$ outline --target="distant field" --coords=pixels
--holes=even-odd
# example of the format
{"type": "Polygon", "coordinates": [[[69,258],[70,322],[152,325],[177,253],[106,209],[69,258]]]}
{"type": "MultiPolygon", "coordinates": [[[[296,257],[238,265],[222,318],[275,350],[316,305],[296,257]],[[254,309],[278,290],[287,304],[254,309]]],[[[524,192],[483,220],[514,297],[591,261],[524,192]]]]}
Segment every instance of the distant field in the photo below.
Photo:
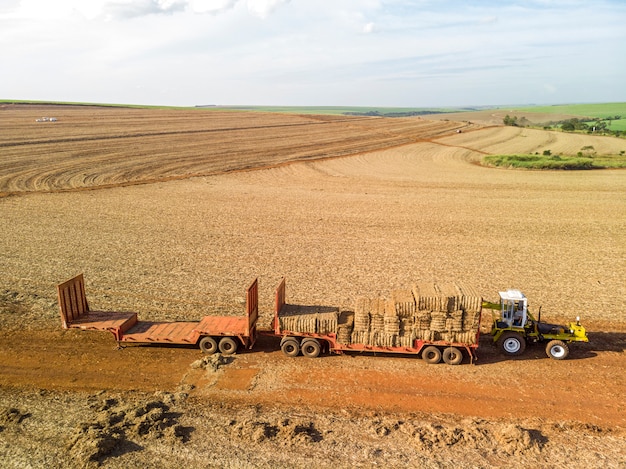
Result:
{"type": "Polygon", "coordinates": [[[444,113],[470,111],[474,109],[452,108],[436,108],[402,107],[367,107],[333,106],[198,106],[203,109],[230,110],[248,111],[269,112],[285,113],[306,114],[322,114],[339,115],[354,114],[377,113],[383,115],[397,113],[444,113]]]}
{"type": "Polygon", "coordinates": [[[562,114],[577,115],[583,117],[605,118],[617,115],[620,115],[626,119],[626,102],[624,103],[606,103],[584,104],[559,105],[547,106],[533,106],[516,108],[517,111],[547,114],[562,114]]]}
{"type": "Polygon", "coordinates": [[[279,165],[292,161],[338,157],[402,145],[476,127],[461,123],[412,118],[408,119],[389,119],[374,117],[304,115],[254,112],[235,112],[219,109],[210,112],[194,109],[169,109],[23,104],[0,104],[3,122],[0,144],[3,159],[0,163],[0,194],[75,189],[99,186],[124,185],[202,176],[254,167],[279,165]],[[57,118],[56,122],[36,122],[43,116],[57,118]]]}

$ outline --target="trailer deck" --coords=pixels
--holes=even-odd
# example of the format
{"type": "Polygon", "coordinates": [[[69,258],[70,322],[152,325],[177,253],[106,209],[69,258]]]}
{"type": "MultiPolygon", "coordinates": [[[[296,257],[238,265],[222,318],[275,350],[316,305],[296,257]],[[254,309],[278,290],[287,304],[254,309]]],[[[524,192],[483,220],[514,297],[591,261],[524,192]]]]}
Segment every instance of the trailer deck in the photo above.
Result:
{"type": "Polygon", "coordinates": [[[111,332],[117,342],[144,344],[154,343],[167,344],[197,344],[202,337],[211,337],[218,339],[226,337],[237,338],[247,348],[251,348],[255,343],[257,334],[256,325],[258,317],[258,283],[255,279],[246,291],[246,316],[206,316],[198,321],[154,322],[150,321],[139,321],[137,313],[131,312],[91,311],[86,297],[83,273],[57,286],[58,296],[62,325],[64,329],[78,329],[111,332]]]}

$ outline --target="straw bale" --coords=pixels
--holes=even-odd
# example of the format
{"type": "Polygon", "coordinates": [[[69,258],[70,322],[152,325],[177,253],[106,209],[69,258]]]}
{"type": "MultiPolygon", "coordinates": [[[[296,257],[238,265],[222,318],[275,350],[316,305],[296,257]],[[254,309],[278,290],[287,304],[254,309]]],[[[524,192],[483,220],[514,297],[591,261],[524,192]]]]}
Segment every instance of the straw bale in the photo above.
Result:
{"type": "Polygon", "coordinates": [[[461,309],[470,312],[476,312],[481,310],[482,306],[482,298],[480,294],[472,287],[465,285],[457,285],[461,300],[461,309]]]}
{"type": "Polygon", "coordinates": [[[417,310],[436,311],[440,311],[441,309],[440,293],[435,284],[431,283],[419,283],[414,285],[412,290],[417,306],[417,310]]]}
{"type": "Polygon", "coordinates": [[[398,335],[396,339],[396,346],[407,347],[411,347],[413,346],[414,336],[412,335],[398,335]]]}
{"type": "Polygon", "coordinates": [[[369,331],[370,325],[370,302],[368,298],[362,297],[358,298],[355,304],[354,321],[354,331],[364,332],[369,331]]]}
{"type": "Polygon", "coordinates": [[[384,316],[384,332],[387,334],[399,334],[400,330],[400,323],[399,319],[395,316],[384,316]]]}
{"type": "Polygon", "coordinates": [[[412,334],[412,330],[414,325],[414,322],[412,316],[411,318],[401,318],[399,321],[399,333],[402,335],[412,334]]]}
{"type": "Polygon", "coordinates": [[[440,300],[441,302],[441,311],[446,311],[451,312],[456,311],[460,309],[460,296],[456,287],[455,284],[445,283],[437,285],[439,291],[441,296],[440,300]]]}
{"type": "Polygon", "coordinates": [[[297,332],[326,334],[337,332],[337,327],[339,312],[338,308],[322,306],[285,305],[282,309],[279,315],[279,321],[281,329],[297,332]]]}
{"type": "Polygon", "coordinates": [[[346,345],[351,343],[352,326],[346,324],[342,324],[338,326],[337,333],[337,341],[342,344],[346,345]]]}
{"type": "Polygon", "coordinates": [[[433,311],[431,314],[430,331],[446,331],[446,326],[447,312],[433,311]]]}
{"type": "Polygon", "coordinates": [[[411,317],[415,313],[416,307],[416,301],[412,291],[410,290],[393,290],[391,296],[391,302],[393,305],[395,314],[400,317],[411,317]]]}
{"type": "Polygon", "coordinates": [[[431,311],[418,311],[416,316],[414,316],[414,322],[415,326],[419,329],[426,330],[430,330],[431,316],[431,311]]]}

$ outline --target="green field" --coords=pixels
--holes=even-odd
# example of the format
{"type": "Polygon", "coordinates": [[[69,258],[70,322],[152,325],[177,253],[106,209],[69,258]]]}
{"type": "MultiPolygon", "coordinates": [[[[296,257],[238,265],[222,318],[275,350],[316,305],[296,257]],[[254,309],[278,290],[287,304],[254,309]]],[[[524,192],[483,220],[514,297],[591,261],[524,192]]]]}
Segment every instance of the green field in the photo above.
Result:
{"type": "Polygon", "coordinates": [[[621,103],[607,103],[585,104],[558,105],[546,106],[533,106],[516,108],[517,111],[541,113],[566,114],[574,115],[583,117],[600,118],[604,118],[619,115],[626,119],[626,102],[621,103]]]}
{"type": "Polygon", "coordinates": [[[579,156],[547,155],[491,155],[483,157],[482,162],[489,166],[524,169],[549,170],[583,170],[596,169],[619,168],[626,168],[626,155],[602,156],[591,157],[579,156]]]}

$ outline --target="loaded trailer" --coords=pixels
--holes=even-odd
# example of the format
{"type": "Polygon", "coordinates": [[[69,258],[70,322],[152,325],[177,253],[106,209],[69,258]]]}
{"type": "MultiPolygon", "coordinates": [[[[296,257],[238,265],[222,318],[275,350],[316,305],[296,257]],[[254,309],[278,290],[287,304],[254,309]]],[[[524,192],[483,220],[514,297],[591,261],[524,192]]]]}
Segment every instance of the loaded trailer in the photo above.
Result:
{"type": "Polygon", "coordinates": [[[270,330],[257,330],[258,312],[258,279],[254,280],[246,290],[245,314],[241,316],[206,316],[198,321],[157,322],[139,320],[136,312],[93,311],[89,306],[85,293],[84,278],[81,274],[57,286],[62,328],[111,332],[118,344],[166,344],[195,345],[208,354],[219,352],[229,355],[240,349],[252,349],[259,334],[279,338],[281,351],[291,357],[302,355],[313,359],[323,353],[361,352],[418,355],[429,364],[442,362],[458,366],[466,356],[472,364],[476,360],[483,308],[493,310],[491,333],[494,343],[505,356],[521,355],[527,344],[545,342],[548,357],[558,360],[565,359],[569,353],[569,344],[588,341],[587,334],[579,319],[567,326],[548,324],[541,321],[540,307],[537,320],[528,310],[526,297],[518,289],[500,292],[500,303],[485,302],[473,289],[457,284],[419,283],[409,289],[392,291],[389,298],[359,297],[351,309],[329,306],[289,304],[286,300],[286,279],[282,279],[275,291],[274,313],[270,330]]]}
{"type": "Polygon", "coordinates": [[[204,353],[213,353],[219,351],[224,354],[233,354],[241,347],[248,349],[252,348],[257,338],[258,302],[258,281],[255,279],[246,290],[245,316],[206,316],[197,321],[156,322],[139,320],[136,312],[93,311],[89,306],[85,292],[85,287],[83,273],[57,286],[58,299],[63,329],[77,329],[111,332],[118,344],[166,344],[197,345],[204,353]]]}
{"type": "Polygon", "coordinates": [[[457,285],[440,286],[433,284],[416,285],[410,290],[393,291],[390,299],[378,298],[358,298],[352,310],[326,306],[305,306],[286,303],[286,282],[284,277],[276,289],[272,334],[281,338],[280,347],[284,354],[293,357],[301,354],[312,359],[324,351],[334,353],[357,352],[390,353],[420,355],[427,363],[438,363],[442,360],[451,365],[461,364],[465,354],[473,363],[479,342],[482,299],[470,289],[457,285]]]}

